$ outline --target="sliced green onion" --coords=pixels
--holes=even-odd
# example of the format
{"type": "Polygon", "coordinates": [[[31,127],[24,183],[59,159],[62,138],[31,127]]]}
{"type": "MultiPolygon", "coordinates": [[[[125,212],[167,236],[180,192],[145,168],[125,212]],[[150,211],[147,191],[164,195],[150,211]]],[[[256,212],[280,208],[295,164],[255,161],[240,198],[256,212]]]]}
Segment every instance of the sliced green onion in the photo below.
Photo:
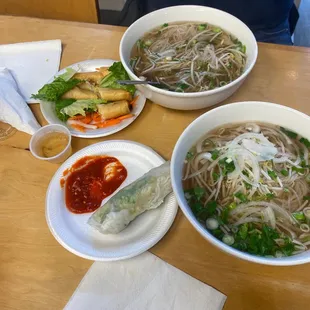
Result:
{"type": "Polygon", "coordinates": [[[247,198],[243,193],[239,192],[238,192],[235,194],[233,195],[240,200],[242,202],[247,202],[247,198]]]}
{"type": "Polygon", "coordinates": [[[277,173],[276,175],[275,171],[271,170],[268,170],[268,174],[271,178],[272,180],[276,180],[277,178],[277,173]]]}
{"type": "Polygon", "coordinates": [[[218,33],[222,31],[223,30],[219,27],[214,27],[213,30],[215,33],[218,33]]]}
{"type": "Polygon", "coordinates": [[[302,173],[301,174],[305,173],[305,169],[304,168],[300,168],[293,166],[292,169],[292,171],[294,171],[298,173],[302,173]]]}
{"type": "Polygon", "coordinates": [[[206,225],[207,229],[212,230],[214,230],[218,228],[219,226],[219,222],[214,218],[208,218],[206,221],[206,225]]]}
{"type": "Polygon", "coordinates": [[[198,26],[198,30],[201,31],[205,30],[207,27],[207,25],[205,24],[201,24],[198,26]]]}
{"type": "Polygon", "coordinates": [[[232,245],[234,242],[235,241],[233,236],[225,234],[222,239],[223,242],[228,245],[232,245]]]}
{"type": "Polygon", "coordinates": [[[294,132],[286,129],[284,127],[280,127],[280,130],[285,133],[288,137],[295,139],[297,138],[297,133],[294,132]]]}
{"type": "Polygon", "coordinates": [[[168,23],[164,23],[162,26],[162,28],[168,27],[168,23]]]}
{"type": "Polygon", "coordinates": [[[303,212],[295,212],[293,213],[292,214],[292,215],[296,220],[301,221],[307,220],[306,219],[306,218],[303,212]]]}
{"type": "Polygon", "coordinates": [[[218,173],[214,172],[212,174],[213,179],[215,182],[219,179],[220,175],[218,173]]]}
{"type": "Polygon", "coordinates": [[[211,156],[212,160],[215,160],[219,157],[220,151],[216,149],[215,149],[211,152],[211,156]]]}
{"type": "Polygon", "coordinates": [[[285,169],[283,169],[282,168],[281,173],[283,176],[288,176],[289,175],[289,171],[285,169]]]}
{"type": "Polygon", "coordinates": [[[304,144],[307,148],[310,148],[310,141],[309,140],[305,138],[301,138],[299,141],[304,144]]]}

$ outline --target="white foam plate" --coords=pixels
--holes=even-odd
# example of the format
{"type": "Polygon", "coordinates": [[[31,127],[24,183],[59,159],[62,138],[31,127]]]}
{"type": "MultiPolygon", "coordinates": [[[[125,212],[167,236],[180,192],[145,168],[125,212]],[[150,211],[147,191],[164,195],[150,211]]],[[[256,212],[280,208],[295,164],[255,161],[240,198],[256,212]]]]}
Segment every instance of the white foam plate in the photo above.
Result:
{"type": "MultiPolygon", "coordinates": [[[[84,156],[91,155],[103,155],[114,156],[126,167],[128,175],[120,189],[131,183],[151,169],[160,165],[166,161],[152,149],[141,144],[129,141],[116,140],[106,141],[91,145],[77,152],[61,165],[53,177],[49,185],[46,196],[46,219],[50,230],[58,242],[66,249],[75,254],[84,258],[99,261],[109,261],[125,259],[139,255],[153,246],[164,236],[172,224],[176,215],[178,206],[175,197],[173,193],[167,196],[164,202],[159,208],[145,212],[129,224],[123,231],[118,234],[112,235],[104,235],[95,230],[87,224],[87,222],[92,213],[82,214],[73,214],[67,209],[64,199],[64,191],[60,186],[60,180],[65,169],[69,168],[79,159],[84,156]]],[[[104,204],[111,196],[102,201],[104,204]]]]}
{"type": "MultiPolygon", "coordinates": [[[[135,96],[140,96],[136,102],[135,106],[132,111],[135,116],[131,118],[123,120],[122,122],[116,125],[105,128],[101,128],[93,130],[87,130],[86,132],[82,132],[75,130],[60,120],[58,118],[55,112],[55,103],[48,102],[44,101],[40,101],[40,108],[43,115],[49,124],[61,124],[67,126],[73,136],[77,137],[86,138],[95,138],[107,136],[115,133],[125,128],[131,124],[139,115],[142,111],[144,107],[146,100],[145,96],[140,92],[136,90],[135,96]]],[[[108,67],[112,65],[116,60],[104,59],[94,59],[92,60],[88,60],[73,64],[63,69],[56,74],[55,77],[64,73],[67,68],[72,68],[80,72],[95,71],[96,68],[101,67],[108,67]]],[[[50,83],[55,79],[53,77],[46,83],[50,83]]]]}

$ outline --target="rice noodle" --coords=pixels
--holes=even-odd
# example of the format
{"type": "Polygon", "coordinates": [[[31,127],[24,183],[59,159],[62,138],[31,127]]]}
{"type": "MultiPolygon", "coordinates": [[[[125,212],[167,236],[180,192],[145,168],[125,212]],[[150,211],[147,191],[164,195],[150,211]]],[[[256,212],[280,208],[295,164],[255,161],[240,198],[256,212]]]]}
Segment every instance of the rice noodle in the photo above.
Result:
{"type": "Polygon", "coordinates": [[[204,205],[213,200],[217,203],[217,212],[219,217],[227,206],[235,204],[228,214],[228,222],[222,231],[236,233],[241,224],[253,223],[258,231],[263,225],[267,225],[279,232],[280,237],[274,241],[283,247],[288,237],[294,244],[294,253],[300,253],[310,248],[310,215],[309,198],[310,194],[309,181],[309,150],[300,141],[300,136],[295,139],[290,138],[276,126],[265,124],[247,123],[218,128],[201,138],[193,148],[196,155],[185,164],[185,174],[187,180],[193,180],[192,186],[202,185],[207,191],[204,205]],[[247,201],[242,200],[244,196],[247,201]]]}

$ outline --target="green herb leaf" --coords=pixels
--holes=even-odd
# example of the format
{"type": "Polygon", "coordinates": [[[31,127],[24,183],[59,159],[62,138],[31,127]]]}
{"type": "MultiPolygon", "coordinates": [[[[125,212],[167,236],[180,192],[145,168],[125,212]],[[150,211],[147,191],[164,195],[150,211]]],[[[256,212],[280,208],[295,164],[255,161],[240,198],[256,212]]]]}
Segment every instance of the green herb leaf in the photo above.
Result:
{"type": "Polygon", "coordinates": [[[281,173],[283,176],[288,176],[289,175],[289,171],[284,169],[283,170],[282,168],[281,173]]]}
{"type": "Polygon", "coordinates": [[[307,148],[310,148],[310,141],[309,140],[305,138],[301,138],[299,141],[304,144],[307,148]]]}
{"type": "Polygon", "coordinates": [[[310,200],[310,196],[308,195],[304,196],[303,195],[303,200],[310,200]]]}
{"type": "Polygon", "coordinates": [[[220,166],[223,168],[223,175],[225,176],[229,173],[233,172],[235,170],[235,166],[233,161],[232,161],[228,163],[227,162],[227,158],[224,158],[219,161],[220,166]]]}
{"type": "Polygon", "coordinates": [[[301,174],[305,173],[305,169],[304,168],[300,168],[293,166],[292,169],[292,171],[294,171],[298,173],[303,173],[301,174]]]}
{"type": "Polygon", "coordinates": [[[204,188],[199,187],[195,187],[194,189],[194,193],[197,199],[198,200],[199,200],[204,196],[206,192],[204,188]]]}
{"type": "Polygon", "coordinates": [[[162,26],[162,28],[168,27],[169,24],[168,23],[164,23],[162,26]]]}
{"type": "Polygon", "coordinates": [[[239,228],[238,232],[237,233],[240,237],[241,239],[245,240],[247,238],[248,234],[248,224],[246,223],[244,224],[242,224],[239,228]]]}
{"type": "Polygon", "coordinates": [[[198,30],[201,31],[205,30],[207,28],[207,24],[201,24],[198,26],[198,30]]]}
{"type": "Polygon", "coordinates": [[[219,157],[220,151],[216,149],[215,148],[212,152],[211,150],[211,156],[212,160],[215,160],[219,157]]]}
{"type": "Polygon", "coordinates": [[[213,179],[215,182],[219,179],[220,175],[218,173],[214,172],[212,174],[213,179]]]}
{"type": "Polygon", "coordinates": [[[252,189],[252,185],[244,181],[244,184],[247,190],[248,190],[252,189]]]}
{"type": "Polygon", "coordinates": [[[45,84],[38,92],[38,94],[34,94],[33,93],[32,98],[46,101],[55,102],[65,93],[73,88],[82,81],[75,79],[71,79],[67,81],[60,77],[56,77],[53,82],[49,84],[45,84]]]}
{"type": "Polygon", "coordinates": [[[277,173],[276,175],[275,171],[271,170],[268,170],[268,174],[271,178],[272,180],[276,180],[277,178],[277,173]]]}
{"type": "Polygon", "coordinates": [[[221,212],[221,219],[225,225],[226,224],[228,223],[229,212],[230,214],[231,209],[228,207],[222,209],[224,210],[221,212]]]}
{"type": "Polygon", "coordinates": [[[100,83],[100,87],[106,88],[119,89],[124,89],[131,93],[133,96],[136,90],[136,89],[134,85],[122,85],[116,82],[118,80],[128,80],[130,79],[128,74],[124,68],[121,62],[114,62],[112,66],[108,67],[110,72],[107,76],[102,79],[100,83]]]}
{"type": "Polygon", "coordinates": [[[190,151],[188,153],[187,151],[186,159],[189,160],[193,158],[194,156],[194,152],[190,151]]]}
{"type": "Polygon", "coordinates": [[[267,193],[266,196],[266,198],[270,200],[274,198],[276,196],[272,193],[267,193]]]}
{"type": "Polygon", "coordinates": [[[238,192],[235,194],[233,195],[240,200],[242,203],[243,201],[243,203],[248,201],[247,196],[240,192],[238,192]]]}
{"type": "Polygon", "coordinates": [[[301,221],[305,221],[306,219],[306,218],[303,212],[295,212],[293,213],[292,214],[292,215],[296,220],[301,221]]]}
{"type": "Polygon", "coordinates": [[[280,127],[280,130],[284,133],[289,137],[295,139],[297,138],[297,133],[294,132],[284,128],[285,127],[280,127]]]}
{"type": "Polygon", "coordinates": [[[56,114],[59,119],[64,122],[69,118],[69,115],[68,115],[61,113],[61,110],[66,107],[70,105],[77,100],[73,99],[61,99],[57,101],[56,100],[55,107],[56,114]]]}

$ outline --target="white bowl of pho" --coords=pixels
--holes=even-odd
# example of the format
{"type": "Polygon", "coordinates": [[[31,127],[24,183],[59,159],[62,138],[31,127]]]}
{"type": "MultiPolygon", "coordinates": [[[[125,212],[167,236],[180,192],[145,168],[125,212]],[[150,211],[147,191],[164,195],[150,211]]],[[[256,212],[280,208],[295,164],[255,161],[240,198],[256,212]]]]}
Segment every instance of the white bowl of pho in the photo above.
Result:
{"type": "Polygon", "coordinates": [[[277,104],[258,102],[240,102],[219,107],[204,114],[191,123],[181,135],[174,149],[171,164],[171,175],[173,188],[179,204],[185,215],[199,233],[217,247],[237,257],[257,263],[273,265],[294,265],[310,262],[310,157],[309,153],[310,143],[310,117],[293,109],[277,104]]]}
{"type": "Polygon", "coordinates": [[[120,58],[131,79],[158,82],[157,86],[145,85],[136,86],[149,99],[156,103],[169,108],[185,110],[190,110],[208,107],[222,101],[234,93],[242,84],[256,62],[258,48],[254,35],[246,25],[235,17],[223,11],[203,6],[174,6],[155,11],[140,18],[127,29],[120,43],[120,58]]]}

